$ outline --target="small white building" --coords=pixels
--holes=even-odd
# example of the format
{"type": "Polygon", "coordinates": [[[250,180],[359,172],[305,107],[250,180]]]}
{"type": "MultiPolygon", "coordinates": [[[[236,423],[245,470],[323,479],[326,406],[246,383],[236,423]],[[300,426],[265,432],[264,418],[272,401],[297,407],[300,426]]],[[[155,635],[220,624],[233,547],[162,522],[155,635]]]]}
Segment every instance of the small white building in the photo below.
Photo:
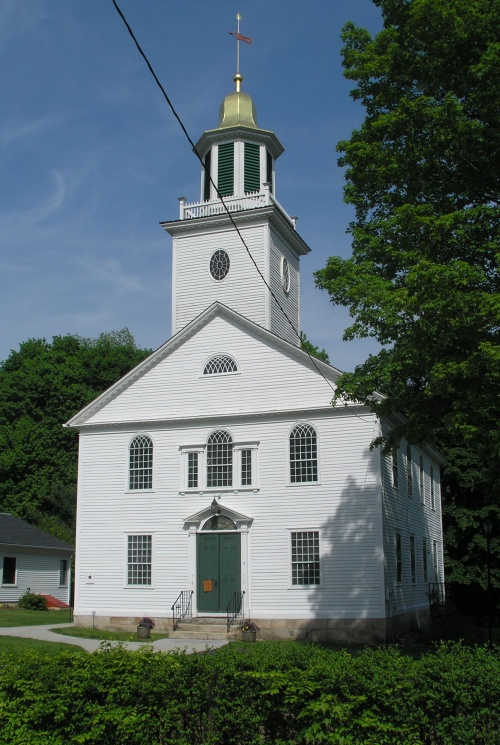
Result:
{"type": "Polygon", "coordinates": [[[70,604],[71,590],[70,582],[71,572],[71,562],[74,551],[73,546],[8,513],[0,513],[0,557],[2,572],[0,590],[0,603],[16,603],[26,592],[48,595],[65,604],[70,604]]]}
{"type": "Polygon", "coordinates": [[[80,432],[77,529],[75,621],[90,625],[93,615],[101,627],[135,623],[143,615],[155,617],[160,628],[172,626],[171,606],[197,618],[224,619],[235,611],[258,622],[263,637],[343,641],[376,641],[426,620],[429,612],[429,582],[443,583],[442,537],[439,474],[442,458],[428,447],[403,443],[391,459],[369,445],[392,421],[381,422],[361,404],[331,404],[339,371],[301,351],[299,337],[299,262],[310,250],[275,196],[275,162],[284,149],[273,132],[259,129],[251,97],[241,91],[241,75],[235,75],[236,89],[222,103],[218,128],[204,132],[196,147],[203,158],[200,201],[192,204],[181,198],[179,219],[162,225],[173,238],[172,339],[67,423],[80,432]]]}

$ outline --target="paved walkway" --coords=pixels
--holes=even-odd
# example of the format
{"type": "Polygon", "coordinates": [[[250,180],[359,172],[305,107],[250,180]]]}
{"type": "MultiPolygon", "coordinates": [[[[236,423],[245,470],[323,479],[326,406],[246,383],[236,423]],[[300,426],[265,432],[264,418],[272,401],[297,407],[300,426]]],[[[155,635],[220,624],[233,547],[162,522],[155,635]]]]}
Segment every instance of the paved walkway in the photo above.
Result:
{"type": "MultiPolygon", "coordinates": [[[[65,643],[80,646],[91,652],[97,650],[101,644],[100,640],[67,636],[56,633],[51,629],[58,628],[71,627],[75,624],[69,623],[67,624],[57,624],[0,628],[0,636],[11,636],[36,639],[43,641],[65,643]]],[[[227,640],[202,640],[192,639],[186,640],[165,638],[152,642],[147,642],[147,647],[151,646],[157,651],[178,651],[197,652],[204,651],[208,648],[218,648],[227,644],[227,640]]],[[[137,650],[146,643],[140,642],[120,642],[125,647],[131,650],[137,650]]],[[[120,643],[112,641],[112,646],[120,643]]]]}

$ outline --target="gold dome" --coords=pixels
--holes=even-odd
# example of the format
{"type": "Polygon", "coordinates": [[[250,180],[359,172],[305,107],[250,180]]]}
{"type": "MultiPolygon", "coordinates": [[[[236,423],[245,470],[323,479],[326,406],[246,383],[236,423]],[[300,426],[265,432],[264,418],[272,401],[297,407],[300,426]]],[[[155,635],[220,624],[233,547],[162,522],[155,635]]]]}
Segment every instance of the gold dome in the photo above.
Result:
{"type": "Polygon", "coordinates": [[[218,128],[227,128],[237,126],[242,126],[258,129],[256,110],[252,100],[249,95],[241,91],[241,83],[243,79],[241,74],[237,73],[234,77],[236,88],[235,92],[230,93],[224,100],[221,105],[219,111],[219,121],[218,128]]]}

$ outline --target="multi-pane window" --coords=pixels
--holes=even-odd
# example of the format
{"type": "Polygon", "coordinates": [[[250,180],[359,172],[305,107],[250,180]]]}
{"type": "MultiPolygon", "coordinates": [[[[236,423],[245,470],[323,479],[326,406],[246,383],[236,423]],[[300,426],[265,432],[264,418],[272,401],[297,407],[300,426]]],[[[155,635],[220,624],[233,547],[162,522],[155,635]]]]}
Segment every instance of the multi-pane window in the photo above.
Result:
{"type": "Polygon", "coordinates": [[[414,536],[410,536],[410,557],[411,579],[411,583],[414,584],[416,583],[416,563],[415,544],[415,540],[414,536]]]}
{"type": "Polygon", "coordinates": [[[429,582],[428,581],[428,573],[427,550],[427,540],[424,538],[422,542],[422,551],[423,573],[423,578],[425,583],[429,582]]]}
{"type": "Polygon", "coordinates": [[[228,253],[221,249],[215,251],[210,260],[209,267],[211,275],[215,281],[222,281],[228,274],[230,267],[230,259],[228,253]]]}
{"type": "Polygon", "coordinates": [[[413,496],[412,495],[413,489],[412,464],[412,457],[411,446],[408,444],[406,454],[407,478],[407,492],[409,497],[413,496]]]}
{"type": "Polygon", "coordinates": [[[434,581],[438,581],[438,546],[437,541],[433,541],[432,548],[433,569],[434,575],[434,581]]]}
{"type": "Polygon", "coordinates": [[[218,431],[209,436],[207,447],[207,487],[223,487],[232,485],[233,457],[233,445],[231,436],[226,431],[218,431]]]}
{"type": "Polygon", "coordinates": [[[235,361],[228,355],[216,355],[209,360],[206,364],[203,373],[205,375],[211,375],[228,373],[237,372],[237,366],[235,361]]]}
{"type": "Polygon", "coordinates": [[[398,486],[398,449],[394,448],[392,452],[392,483],[395,488],[399,487],[398,486]]]}
{"type": "Polygon", "coordinates": [[[134,438],[130,445],[129,476],[129,490],[152,489],[153,460],[153,444],[151,439],[145,435],[139,435],[134,438]]]}
{"type": "Polygon", "coordinates": [[[424,470],[424,463],[422,455],[420,455],[419,464],[419,484],[420,500],[422,504],[425,504],[425,493],[424,470]]]}
{"type": "Polygon", "coordinates": [[[291,555],[292,585],[320,585],[320,556],[319,535],[318,531],[291,532],[291,555]]]}
{"type": "Polygon", "coordinates": [[[318,478],[317,453],[317,438],[316,433],[312,426],[305,424],[295,426],[290,435],[290,479],[291,483],[317,482],[318,478]]]}
{"type": "Polygon", "coordinates": [[[3,565],[2,584],[9,585],[16,585],[16,568],[17,562],[15,557],[3,557],[3,565]]]}
{"type": "Polygon", "coordinates": [[[402,583],[402,553],[401,534],[396,532],[396,579],[397,583],[402,583]]]}
{"type": "Polygon", "coordinates": [[[432,465],[430,467],[430,491],[431,507],[434,511],[435,507],[435,494],[434,473],[434,469],[432,465]]]}
{"type": "Polygon", "coordinates": [[[60,566],[59,585],[64,586],[68,584],[68,560],[62,559],[64,560],[60,560],[60,566]]]}
{"type": "Polygon", "coordinates": [[[187,484],[188,488],[198,488],[199,482],[199,452],[188,452],[188,465],[187,484]]]}
{"type": "Polygon", "coordinates": [[[241,452],[241,486],[250,486],[252,483],[252,453],[251,449],[242,449],[241,452]]]}
{"type": "Polygon", "coordinates": [[[128,535],[127,560],[127,585],[152,585],[152,535],[128,535]]]}

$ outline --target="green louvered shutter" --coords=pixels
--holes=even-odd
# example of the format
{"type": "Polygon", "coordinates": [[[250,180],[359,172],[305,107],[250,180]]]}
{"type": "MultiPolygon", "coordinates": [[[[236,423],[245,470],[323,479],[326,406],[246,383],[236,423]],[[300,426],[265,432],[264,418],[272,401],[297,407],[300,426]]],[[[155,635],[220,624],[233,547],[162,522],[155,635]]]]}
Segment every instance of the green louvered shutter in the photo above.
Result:
{"type": "Polygon", "coordinates": [[[211,176],[211,149],[205,154],[204,167],[204,200],[206,201],[210,200],[210,196],[211,190],[210,188],[211,184],[210,180],[211,176]]]}
{"type": "Polygon", "coordinates": [[[258,145],[251,143],[244,143],[244,189],[245,193],[260,192],[260,149],[258,145]]]}
{"type": "Polygon", "coordinates": [[[221,196],[231,196],[234,192],[234,143],[227,143],[218,146],[218,189],[221,196]]]}
{"type": "Polygon", "coordinates": [[[270,185],[271,194],[273,191],[273,160],[271,155],[267,150],[266,152],[267,157],[266,164],[266,180],[270,185]]]}

